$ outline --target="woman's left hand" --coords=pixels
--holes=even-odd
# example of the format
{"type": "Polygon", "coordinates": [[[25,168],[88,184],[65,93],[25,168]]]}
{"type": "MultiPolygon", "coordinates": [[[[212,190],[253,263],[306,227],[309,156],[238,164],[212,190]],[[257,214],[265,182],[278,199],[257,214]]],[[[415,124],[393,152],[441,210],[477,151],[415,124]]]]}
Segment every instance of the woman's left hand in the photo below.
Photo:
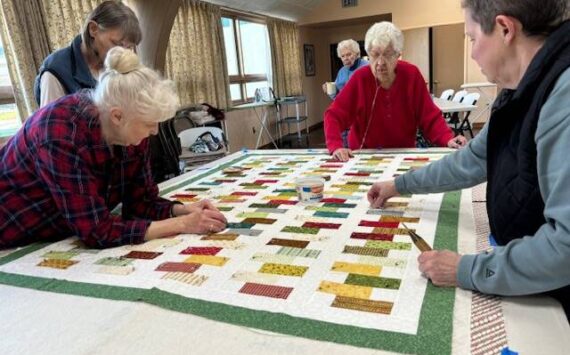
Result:
{"type": "Polygon", "coordinates": [[[464,136],[460,135],[457,136],[448,141],[447,146],[450,148],[458,149],[463,147],[467,144],[467,140],[464,136]]]}
{"type": "Polygon", "coordinates": [[[419,269],[422,273],[423,276],[431,280],[434,285],[439,286],[455,287],[458,286],[457,277],[457,272],[461,255],[448,250],[439,251],[435,250],[420,253],[418,259],[419,265],[419,269]]]}

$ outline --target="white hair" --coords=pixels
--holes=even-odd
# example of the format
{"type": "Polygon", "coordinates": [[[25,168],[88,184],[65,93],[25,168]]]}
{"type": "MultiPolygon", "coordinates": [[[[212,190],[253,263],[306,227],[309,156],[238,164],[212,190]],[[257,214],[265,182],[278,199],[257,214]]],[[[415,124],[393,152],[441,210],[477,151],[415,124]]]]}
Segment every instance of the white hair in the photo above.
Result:
{"type": "Polygon", "coordinates": [[[107,54],[105,61],[105,71],[100,75],[98,85],[92,93],[92,99],[101,112],[108,112],[113,107],[118,107],[138,118],[145,121],[156,122],[164,121],[174,116],[179,104],[178,97],[173,82],[162,78],[157,72],[141,64],[137,55],[131,50],[120,47],[113,47],[107,54]]]}
{"type": "Polygon", "coordinates": [[[402,54],[404,43],[403,33],[393,23],[384,21],[382,22],[376,23],[369,28],[365,36],[365,48],[368,54],[369,54],[373,47],[380,47],[384,49],[391,44],[395,51],[402,54]]]}
{"type": "Polygon", "coordinates": [[[360,48],[358,44],[355,40],[351,39],[347,39],[342,41],[338,43],[337,48],[337,55],[340,59],[341,55],[341,50],[343,49],[347,49],[354,53],[359,57],[360,57],[360,48]]]}

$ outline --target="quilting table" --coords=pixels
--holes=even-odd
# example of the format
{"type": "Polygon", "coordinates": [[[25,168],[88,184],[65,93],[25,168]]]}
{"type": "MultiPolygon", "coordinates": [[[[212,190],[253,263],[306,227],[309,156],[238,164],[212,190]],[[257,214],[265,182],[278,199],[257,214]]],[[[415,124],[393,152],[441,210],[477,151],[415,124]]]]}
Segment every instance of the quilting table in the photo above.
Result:
{"type": "MultiPolygon", "coordinates": [[[[410,353],[480,353],[481,346],[474,352],[471,338],[478,325],[471,323],[472,292],[434,287],[418,274],[416,258],[418,254],[401,222],[414,229],[435,247],[468,252],[475,251],[475,233],[470,190],[445,194],[414,195],[395,198],[384,210],[371,210],[364,198],[372,181],[393,176],[440,159],[448,151],[436,150],[364,152],[345,165],[331,160],[323,151],[242,151],[161,185],[163,195],[186,203],[208,197],[225,212],[230,222],[225,232],[204,236],[185,236],[101,251],[83,250],[73,238],[49,245],[34,245],[0,258],[0,294],[3,299],[0,314],[11,338],[19,339],[23,349],[30,349],[26,325],[32,318],[45,337],[54,336],[42,345],[55,350],[59,332],[73,330],[75,345],[59,348],[71,352],[98,352],[112,345],[130,351],[143,348],[150,353],[169,345],[169,352],[184,353],[184,343],[201,352],[238,352],[256,348],[263,353],[297,352],[358,353],[377,349],[410,353]],[[300,176],[326,175],[325,198],[320,204],[304,205],[298,203],[293,181],[300,176]],[[136,341],[122,336],[136,333],[136,341]]],[[[527,306],[527,312],[537,312],[567,332],[568,325],[558,306],[547,299],[537,299],[546,306],[527,306]]],[[[15,343],[4,342],[7,350],[19,350],[15,343]]],[[[565,340],[561,337],[547,345],[555,347],[565,340]]],[[[511,345],[511,336],[495,346],[511,345]]]]}

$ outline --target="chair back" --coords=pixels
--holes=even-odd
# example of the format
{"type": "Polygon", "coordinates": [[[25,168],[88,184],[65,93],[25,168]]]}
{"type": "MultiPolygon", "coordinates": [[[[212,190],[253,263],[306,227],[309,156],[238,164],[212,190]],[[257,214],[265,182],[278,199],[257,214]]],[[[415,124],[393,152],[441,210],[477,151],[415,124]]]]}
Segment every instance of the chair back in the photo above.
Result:
{"type": "Polygon", "coordinates": [[[441,95],[440,98],[446,100],[450,100],[452,97],[454,93],[454,90],[452,89],[446,89],[448,90],[444,90],[441,95]]]}
{"type": "Polygon", "coordinates": [[[453,97],[452,101],[455,102],[459,103],[463,101],[464,97],[469,93],[465,90],[461,90],[457,92],[456,92],[454,96],[453,97]]]}
{"type": "Polygon", "coordinates": [[[469,105],[475,105],[479,99],[480,98],[480,94],[478,93],[469,93],[463,98],[462,103],[469,105]]]}

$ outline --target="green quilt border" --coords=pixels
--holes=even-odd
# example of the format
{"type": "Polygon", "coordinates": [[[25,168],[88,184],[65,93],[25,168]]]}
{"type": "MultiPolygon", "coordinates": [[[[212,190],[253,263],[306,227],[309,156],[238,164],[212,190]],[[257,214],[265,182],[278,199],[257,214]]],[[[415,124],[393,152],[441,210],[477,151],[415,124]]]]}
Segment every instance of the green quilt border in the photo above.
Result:
{"type": "MultiPolygon", "coordinates": [[[[421,313],[417,335],[413,335],[369,329],[289,316],[284,314],[255,310],[213,302],[187,298],[179,295],[169,293],[155,288],[143,289],[76,282],[6,273],[0,271],[0,283],[8,285],[45,291],[113,300],[132,301],[140,301],[167,309],[187,313],[222,322],[302,337],[351,345],[397,352],[431,354],[444,354],[451,353],[451,341],[453,329],[453,308],[455,296],[455,288],[441,288],[428,284],[421,313]]],[[[444,195],[438,218],[434,248],[457,251],[457,231],[461,191],[454,191],[444,195]]],[[[37,243],[21,249],[1,258],[0,265],[13,261],[27,254],[44,247],[50,243],[37,243]]],[[[255,154],[245,155],[221,165],[205,173],[169,188],[176,189],[255,154]]]]}

